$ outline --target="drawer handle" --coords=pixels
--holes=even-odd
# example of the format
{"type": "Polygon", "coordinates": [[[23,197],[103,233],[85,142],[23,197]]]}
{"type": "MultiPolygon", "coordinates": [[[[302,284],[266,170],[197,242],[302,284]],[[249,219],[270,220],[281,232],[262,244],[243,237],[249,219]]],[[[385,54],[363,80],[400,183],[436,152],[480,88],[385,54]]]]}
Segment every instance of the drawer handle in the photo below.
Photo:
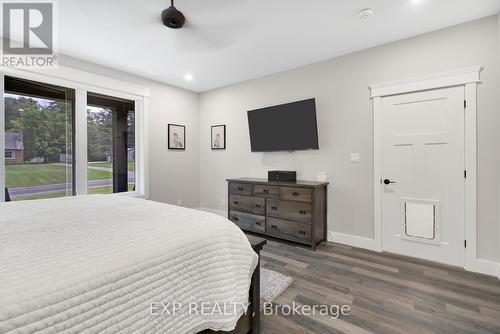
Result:
{"type": "Polygon", "coordinates": [[[271,209],[276,211],[277,210],[279,209],[275,206],[272,206],[271,209]]]}
{"type": "Polygon", "coordinates": [[[254,223],[258,226],[261,226],[261,222],[256,222],[254,223]]]}
{"type": "Polygon", "coordinates": [[[242,187],[238,187],[239,192],[240,191],[243,191],[245,189],[242,187]]]}
{"type": "Polygon", "coordinates": [[[299,234],[304,235],[306,235],[306,231],[299,231],[299,234]]]}
{"type": "Polygon", "coordinates": [[[275,225],[271,225],[271,228],[273,229],[277,229],[279,228],[275,225]]]}
{"type": "Polygon", "coordinates": [[[268,189],[264,189],[263,192],[265,194],[269,194],[269,190],[268,189]]]}
{"type": "Polygon", "coordinates": [[[303,215],[306,215],[308,213],[304,210],[300,210],[299,213],[303,215]]]}
{"type": "Polygon", "coordinates": [[[261,205],[259,204],[255,204],[255,208],[261,208],[261,205]]]}
{"type": "Polygon", "coordinates": [[[233,204],[238,205],[240,203],[237,201],[233,201],[233,204]]]}
{"type": "Polygon", "coordinates": [[[292,195],[296,197],[298,197],[300,194],[297,192],[293,192],[293,194],[292,195]]]}
{"type": "Polygon", "coordinates": [[[240,218],[236,217],[231,218],[235,221],[239,221],[239,219],[240,218]]]}

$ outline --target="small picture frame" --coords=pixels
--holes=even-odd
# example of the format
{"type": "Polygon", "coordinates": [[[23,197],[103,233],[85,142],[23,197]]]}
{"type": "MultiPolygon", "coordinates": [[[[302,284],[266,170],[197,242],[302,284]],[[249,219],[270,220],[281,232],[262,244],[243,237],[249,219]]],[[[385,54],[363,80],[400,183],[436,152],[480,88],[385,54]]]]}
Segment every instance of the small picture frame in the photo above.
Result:
{"type": "Polygon", "coordinates": [[[211,127],[211,149],[214,150],[225,150],[226,148],[226,125],[215,125],[211,127]]]}
{"type": "Polygon", "coordinates": [[[173,124],[168,124],[168,149],[175,150],[185,150],[186,148],[186,139],[185,128],[187,128],[183,125],[173,124]]]}

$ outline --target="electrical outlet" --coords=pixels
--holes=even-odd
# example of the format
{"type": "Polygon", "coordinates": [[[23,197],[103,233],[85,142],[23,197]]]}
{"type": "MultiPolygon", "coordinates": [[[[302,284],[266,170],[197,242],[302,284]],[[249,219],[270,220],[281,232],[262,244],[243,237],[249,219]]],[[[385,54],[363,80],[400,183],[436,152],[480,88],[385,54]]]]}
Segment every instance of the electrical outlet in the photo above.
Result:
{"type": "Polygon", "coordinates": [[[353,163],[360,163],[360,154],[358,153],[350,153],[350,162],[353,163]]]}

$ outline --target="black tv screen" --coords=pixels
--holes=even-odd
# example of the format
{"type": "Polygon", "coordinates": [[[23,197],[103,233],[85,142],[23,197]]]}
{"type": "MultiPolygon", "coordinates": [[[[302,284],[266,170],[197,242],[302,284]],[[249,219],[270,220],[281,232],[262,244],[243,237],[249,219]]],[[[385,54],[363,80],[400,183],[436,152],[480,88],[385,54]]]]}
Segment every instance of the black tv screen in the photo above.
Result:
{"type": "Polygon", "coordinates": [[[248,120],[252,152],[286,151],[319,149],[318,140],[317,124],[315,103],[315,99],[309,99],[301,101],[248,111],[248,120]]]}

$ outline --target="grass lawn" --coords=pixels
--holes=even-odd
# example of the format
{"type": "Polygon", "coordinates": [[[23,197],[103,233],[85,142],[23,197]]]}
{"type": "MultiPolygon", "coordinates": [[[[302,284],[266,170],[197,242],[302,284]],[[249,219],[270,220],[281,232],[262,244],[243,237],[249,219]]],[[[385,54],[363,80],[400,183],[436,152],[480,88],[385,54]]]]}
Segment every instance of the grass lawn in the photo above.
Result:
{"type": "MultiPolygon", "coordinates": [[[[18,196],[14,198],[13,197],[13,201],[29,200],[40,199],[54,198],[59,197],[63,197],[67,195],[66,192],[62,191],[61,192],[57,192],[45,193],[34,195],[18,196]]],[[[88,194],[111,194],[112,192],[112,188],[111,186],[107,186],[105,187],[89,188],[88,190],[88,194]]],[[[129,184],[128,187],[129,191],[133,191],[134,185],[129,184]]]]}
{"type": "MultiPolygon", "coordinates": [[[[68,181],[67,176],[71,175],[71,168],[61,164],[26,164],[22,165],[6,165],[6,186],[9,188],[13,188],[45,185],[65,183],[68,181]]],[[[112,179],[112,173],[110,172],[92,169],[88,169],[88,180],[93,180],[112,179]]]]}
{"type": "MultiPolygon", "coordinates": [[[[112,163],[108,162],[89,162],[88,164],[89,166],[100,167],[112,168],[112,163]]],[[[131,161],[128,161],[128,171],[135,171],[135,162],[131,161]]]]}

